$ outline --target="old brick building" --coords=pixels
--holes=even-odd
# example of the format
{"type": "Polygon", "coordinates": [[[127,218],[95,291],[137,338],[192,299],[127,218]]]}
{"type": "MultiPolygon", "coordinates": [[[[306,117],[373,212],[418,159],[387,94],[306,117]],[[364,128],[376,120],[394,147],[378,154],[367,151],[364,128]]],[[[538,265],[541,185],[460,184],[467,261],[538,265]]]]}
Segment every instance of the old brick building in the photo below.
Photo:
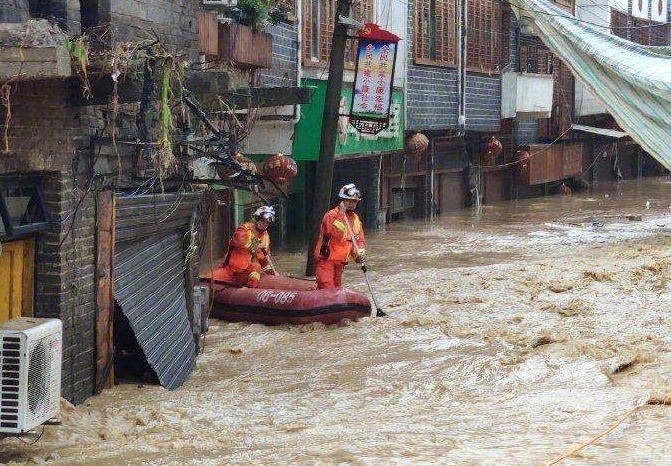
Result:
{"type": "MultiPolygon", "coordinates": [[[[262,72],[236,69],[216,56],[203,68],[199,25],[203,12],[200,0],[118,2],[0,0],[0,140],[3,146],[0,155],[0,239],[4,251],[0,257],[0,287],[12,291],[0,294],[0,320],[22,315],[61,318],[64,328],[62,379],[63,397],[78,403],[110,384],[115,367],[114,348],[126,344],[111,330],[122,320],[130,326],[149,366],[153,368],[160,383],[169,388],[179,387],[194,366],[195,347],[189,324],[192,307],[191,291],[198,268],[198,242],[206,234],[200,226],[212,198],[221,198],[214,226],[230,227],[231,195],[209,191],[207,196],[190,181],[198,167],[187,164],[160,180],[150,167],[139,168],[145,155],[155,153],[158,122],[151,99],[162,98],[154,79],[123,75],[115,94],[110,71],[90,63],[87,76],[82,74],[81,58],[72,53],[72,38],[86,33],[91,52],[107,53],[121,43],[159,44],[166,54],[178,52],[181,60],[191,63],[183,85],[200,103],[249,100],[260,106],[300,104],[310,92],[296,92],[297,66],[292,58],[291,40],[297,29],[291,22],[268,27],[272,32],[273,66],[262,72]],[[260,83],[273,86],[257,98],[260,83]],[[94,96],[81,97],[87,83],[94,96]],[[155,335],[151,343],[143,339],[140,334],[155,335]],[[142,100],[147,86],[151,86],[148,99],[142,100]],[[112,108],[113,96],[119,107],[112,108]],[[28,21],[42,18],[50,21],[28,21]]],[[[211,236],[226,233],[215,228],[211,236]]],[[[214,239],[219,254],[221,241],[214,239]]]]}

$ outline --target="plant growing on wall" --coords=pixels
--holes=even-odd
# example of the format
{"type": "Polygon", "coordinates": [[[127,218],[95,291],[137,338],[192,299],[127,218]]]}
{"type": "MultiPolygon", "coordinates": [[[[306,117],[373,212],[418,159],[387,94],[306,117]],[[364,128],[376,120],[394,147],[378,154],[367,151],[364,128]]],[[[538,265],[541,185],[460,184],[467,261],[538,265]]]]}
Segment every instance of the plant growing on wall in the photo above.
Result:
{"type": "Polygon", "coordinates": [[[230,16],[240,24],[250,27],[255,31],[261,31],[267,24],[271,24],[275,25],[287,19],[287,8],[278,4],[276,0],[238,0],[237,7],[235,11],[230,16]]]}

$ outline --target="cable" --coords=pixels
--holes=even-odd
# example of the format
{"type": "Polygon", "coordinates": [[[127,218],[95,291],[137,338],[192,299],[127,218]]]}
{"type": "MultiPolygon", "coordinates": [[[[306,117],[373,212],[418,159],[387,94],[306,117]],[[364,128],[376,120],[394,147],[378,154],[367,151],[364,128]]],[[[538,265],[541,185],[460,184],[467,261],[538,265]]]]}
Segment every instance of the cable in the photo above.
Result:
{"type": "Polygon", "coordinates": [[[36,439],[31,442],[28,442],[24,440],[21,436],[17,437],[21,442],[27,445],[33,445],[37,443],[42,437],[44,433],[46,427],[42,426],[42,429],[36,439]]]}

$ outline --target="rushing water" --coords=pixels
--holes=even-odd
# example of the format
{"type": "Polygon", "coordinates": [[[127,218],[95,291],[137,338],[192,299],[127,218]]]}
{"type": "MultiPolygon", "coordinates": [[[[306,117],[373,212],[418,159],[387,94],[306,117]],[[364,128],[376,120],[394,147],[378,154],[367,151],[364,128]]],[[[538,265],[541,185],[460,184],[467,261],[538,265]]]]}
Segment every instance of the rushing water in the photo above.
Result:
{"type": "MultiPolygon", "coordinates": [[[[408,222],[390,225],[386,232],[370,236],[367,249],[374,288],[389,317],[335,326],[279,327],[216,323],[207,336],[205,354],[199,357],[196,370],[183,388],[171,393],[159,387],[118,386],[76,408],[63,404],[63,427],[49,427],[41,441],[32,447],[11,439],[0,444],[0,460],[16,462],[105,465],[346,464],[541,465],[601,432],[637,404],[642,407],[607,436],[561,465],[671,465],[671,447],[668,440],[671,406],[645,404],[650,397],[664,398],[671,394],[671,326],[669,317],[671,266],[671,181],[658,179],[601,186],[595,193],[486,205],[478,215],[469,210],[441,217],[432,225],[408,222]]],[[[285,253],[275,264],[287,273],[300,273],[304,256],[285,253]]],[[[365,290],[359,271],[350,267],[345,276],[347,285],[365,290]]]]}

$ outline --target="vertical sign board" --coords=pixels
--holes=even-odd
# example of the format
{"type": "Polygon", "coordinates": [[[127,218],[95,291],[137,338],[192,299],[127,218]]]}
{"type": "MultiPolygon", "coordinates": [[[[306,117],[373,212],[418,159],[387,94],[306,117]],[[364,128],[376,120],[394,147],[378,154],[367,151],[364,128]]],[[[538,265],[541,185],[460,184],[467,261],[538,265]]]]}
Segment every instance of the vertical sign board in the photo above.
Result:
{"type": "Polygon", "coordinates": [[[400,38],[391,32],[380,29],[377,24],[367,23],[359,33],[354,84],[354,91],[352,95],[350,122],[359,132],[369,134],[377,134],[388,127],[397,47],[400,38]]]}

